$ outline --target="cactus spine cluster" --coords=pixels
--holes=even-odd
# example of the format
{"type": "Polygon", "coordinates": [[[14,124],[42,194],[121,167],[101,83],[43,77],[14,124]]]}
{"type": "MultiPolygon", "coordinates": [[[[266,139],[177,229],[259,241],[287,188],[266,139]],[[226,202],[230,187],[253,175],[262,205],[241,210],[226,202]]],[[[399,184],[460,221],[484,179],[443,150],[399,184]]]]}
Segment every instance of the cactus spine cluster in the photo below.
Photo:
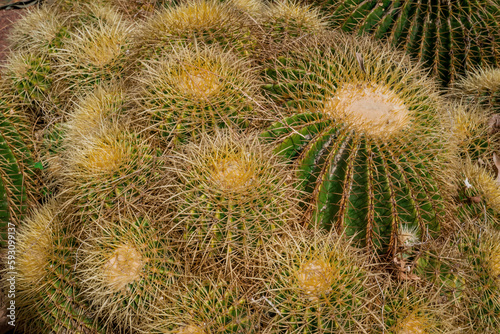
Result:
{"type": "Polygon", "coordinates": [[[26,332],[39,333],[69,332],[74,333],[105,333],[91,316],[89,307],[79,294],[80,288],[74,273],[74,267],[76,259],[77,242],[69,228],[70,224],[66,221],[67,216],[56,208],[59,204],[52,201],[50,204],[37,210],[26,220],[17,237],[16,280],[16,306],[20,311],[17,315],[19,324],[26,332]]]}
{"type": "Polygon", "coordinates": [[[321,232],[295,234],[292,238],[275,239],[272,245],[267,265],[268,273],[263,277],[264,286],[255,297],[266,311],[269,318],[268,330],[273,333],[333,333],[337,331],[354,332],[362,332],[366,327],[368,314],[364,308],[365,302],[370,296],[370,285],[363,264],[353,250],[348,248],[337,237],[321,232]]]}
{"type": "Polygon", "coordinates": [[[91,305],[97,311],[95,316],[107,319],[105,323],[111,328],[110,324],[115,324],[122,330],[135,326],[143,320],[145,314],[150,314],[158,301],[164,298],[163,289],[174,283],[181,272],[182,267],[179,262],[165,237],[161,236],[154,227],[154,223],[145,218],[131,216],[105,220],[93,225],[98,225],[97,231],[93,231],[80,248],[78,265],[76,273],[82,283],[82,295],[91,305]]]}
{"type": "Polygon", "coordinates": [[[237,253],[239,257],[247,258],[275,234],[281,234],[286,227],[293,224],[296,218],[297,193],[293,187],[286,165],[273,154],[271,147],[260,144],[259,139],[255,134],[246,135],[233,133],[226,131],[219,131],[213,136],[204,135],[200,143],[187,146],[185,152],[174,157],[174,171],[179,181],[176,185],[179,195],[177,201],[179,226],[188,247],[198,253],[221,259],[227,258],[231,260],[237,253]]]}
{"type": "Polygon", "coordinates": [[[152,128],[161,133],[167,139],[185,141],[189,138],[195,139],[202,133],[209,133],[218,128],[237,127],[246,127],[259,116],[258,108],[261,101],[258,91],[259,83],[256,73],[251,69],[250,64],[231,53],[223,51],[215,47],[204,48],[200,46],[195,49],[187,48],[176,48],[173,54],[159,61],[146,63],[143,76],[138,79],[142,86],[138,93],[141,109],[146,111],[144,122],[148,128],[152,128]]]}

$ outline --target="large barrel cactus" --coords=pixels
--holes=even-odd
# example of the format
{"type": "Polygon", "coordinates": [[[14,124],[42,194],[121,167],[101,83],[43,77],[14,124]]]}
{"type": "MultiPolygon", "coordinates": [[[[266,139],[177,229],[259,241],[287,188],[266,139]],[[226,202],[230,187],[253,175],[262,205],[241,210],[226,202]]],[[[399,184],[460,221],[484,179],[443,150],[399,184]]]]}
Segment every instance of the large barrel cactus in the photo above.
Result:
{"type": "Polygon", "coordinates": [[[497,1],[485,0],[464,0],[444,1],[424,0],[420,1],[410,0],[391,1],[367,0],[321,0],[320,5],[331,18],[332,25],[347,31],[352,31],[369,34],[381,39],[386,39],[393,45],[401,48],[424,64],[445,84],[452,82],[460,75],[478,65],[498,65],[500,58],[500,51],[498,47],[500,42],[500,5],[497,1]]]}
{"type": "Polygon", "coordinates": [[[261,136],[277,143],[276,151],[295,162],[303,190],[311,195],[306,200],[312,204],[310,211],[313,225],[345,232],[348,236],[356,235],[361,244],[374,248],[383,253],[394,254],[401,245],[398,241],[399,235],[411,231],[419,242],[438,232],[444,216],[443,205],[435,172],[446,158],[446,150],[439,137],[441,106],[432,82],[425,78],[420,70],[400,55],[367,39],[359,39],[331,34],[321,42],[312,39],[314,47],[306,42],[287,54],[271,60],[265,72],[266,87],[272,99],[283,106],[284,120],[274,124],[261,136]]]}

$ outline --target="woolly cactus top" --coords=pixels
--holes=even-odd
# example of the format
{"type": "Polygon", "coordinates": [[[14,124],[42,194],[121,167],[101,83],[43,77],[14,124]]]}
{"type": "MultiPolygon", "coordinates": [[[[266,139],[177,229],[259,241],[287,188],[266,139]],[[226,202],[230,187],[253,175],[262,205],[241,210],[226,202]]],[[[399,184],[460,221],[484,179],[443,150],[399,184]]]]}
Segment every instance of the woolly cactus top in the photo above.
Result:
{"type": "Polygon", "coordinates": [[[344,120],[363,132],[374,137],[388,136],[393,135],[410,124],[410,112],[404,101],[389,87],[384,85],[368,83],[360,83],[356,84],[346,84],[339,88],[335,97],[325,104],[325,113],[331,114],[335,120],[344,120]]]}
{"type": "Polygon", "coordinates": [[[331,292],[333,281],[335,278],[335,271],[331,264],[322,259],[314,259],[306,262],[302,264],[296,274],[298,285],[308,298],[313,299],[318,299],[318,296],[327,295],[331,292]]]}
{"type": "Polygon", "coordinates": [[[120,290],[127,286],[130,283],[140,278],[140,273],[143,267],[143,259],[140,253],[132,246],[124,244],[116,248],[109,260],[104,264],[103,269],[104,274],[110,286],[115,290],[120,290]]]}

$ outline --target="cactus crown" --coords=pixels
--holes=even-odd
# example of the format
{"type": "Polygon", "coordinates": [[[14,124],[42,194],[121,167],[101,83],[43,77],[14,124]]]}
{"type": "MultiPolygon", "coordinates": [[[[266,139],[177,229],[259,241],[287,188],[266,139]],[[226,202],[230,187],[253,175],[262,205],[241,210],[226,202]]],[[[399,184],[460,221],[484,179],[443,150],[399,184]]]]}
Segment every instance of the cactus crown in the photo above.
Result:
{"type": "Polygon", "coordinates": [[[232,156],[230,155],[221,159],[217,159],[213,164],[214,168],[212,176],[215,182],[219,184],[221,188],[229,190],[234,190],[251,186],[254,180],[256,166],[252,166],[252,161],[250,161],[240,154],[236,154],[232,156]]]}
{"type": "Polygon", "coordinates": [[[184,67],[178,75],[178,86],[179,90],[187,95],[193,95],[199,98],[203,98],[215,94],[220,86],[220,80],[218,75],[209,68],[206,68],[202,63],[200,67],[198,64],[190,64],[184,67]]]}
{"type": "Polygon", "coordinates": [[[103,269],[105,279],[112,289],[116,291],[121,290],[129,284],[140,278],[140,273],[143,267],[143,259],[140,253],[135,248],[135,247],[128,244],[122,244],[115,249],[108,261],[104,264],[103,269]]]}
{"type": "Polygon", "coordinates": [[[279,30],[288,30],[289,32],[297,34],[301,31],[311,33],[317,33],[325,31],[327,27],[327,20],[322,19],[317,8],[313,8],[310,6],[306,6],[296,1],[290,0],[281,0],[272,3],[264,13],[266,21],[269,21],[273,23],[272,29],[279,30]]]}
{"type": "Polygon", "coordinates": [[[412,313],[401,321],[398,325],[396,332],[398,334],[423,334],[428,333],[428,329],[432,329],[427,325],[428,319],[423,316],[412,313]]]}
{"type": "Polygon", "coordinates": [[[92,135],[96,135],[102,129],[111,126],[105,123],[114,119],[121,115],[122,108],[124,105],[125,93],[119,85],[113,85],[107,86],[99,85],[95,90],[80,97],[75,104],[74,110],[68,117],[66,138],[69,143],[76,144],[84,138],[92,135]]]}
{"type": "Polygon", "coordinates": [[[318,299],[318,296],[327,295],[331,292],[331,288],[336,275],[335,271],[331,264],[323,259],[312,259],[301,264],[296,274],[297,282],[299,287],[309,299],[318,299]]]}
{"type": "Polygon", "coordinates": [[[351,124],[355,128],[364,133],[373,137],[391,136],[396,134],[411,123],[410,116],[410,112],[404,101],[389,87],[384,85],[369,83],[348,83],[337,90],[335,96],[325,103],[325,113],[331,115],[333,119],[351,124]]]}
{"type": "Polygon", "coordinates": [[[18,270],[22,278],[21,283],[28,286],[36,284],[45,276],[54,247],[55,236],[53,229],[54,214],[50,208],[45,207],[36,212],[24,222],[25,227],[20,233],[18,241],[19,252],[18,265],[18,270]]]}
{"type": "Polygon", "coordinates": [[[33,9],[29,9],[26,15],[22,18],[13,26],[8,38],[12,45],[17,49],[41,51],[45,49],[57,48],[61,46],[62,37],[66,35],[64,20],[62,20],[60,15],[54,12],[51,8],[45,7],[41,7],[33,9]]]}
{"type": "Polygon", "coordinates": [[[182,327],[175,333],[178,334],[207,334],[203,329],[197,326],[193,325],[187,325],[182,327]]]}
{"type": "Polygon", "coordinates": [[[130,28],[126,28],[124,23],[115,25],[108,25],[101,23],[97,29],[90,27],[85,27],[76,34],[72,35],[72,39],[68,41],[67,46],[68,50],[76,60],[84,63],[91,64],[97,67],[101,68],[117,59],[122,52],[124,47],[127,43],[130,28]]]}
{"type": "Polygon", "coordinates": [[[97,138],[93,141],[90,142],[88,147],[82,149],[79,157],[76,158],[75,165],[84,171],[90,174],[110,174],[119,169],[122,164],[126,161],[129,152],[129,143],[121,138],[117,137],[119,134],[111,134],[110,136],[106,135],[97,138]]]}
{"type": "Polygon", "coordinates": [[[459,80],[456,84],[457,88],[465,92],[475,94],[486,92],[488,91],[493,92],[498,92],[500,89],[500,68],[491,67],[491,66],[477,68],[471,71],[464,77],[459,80]]]}

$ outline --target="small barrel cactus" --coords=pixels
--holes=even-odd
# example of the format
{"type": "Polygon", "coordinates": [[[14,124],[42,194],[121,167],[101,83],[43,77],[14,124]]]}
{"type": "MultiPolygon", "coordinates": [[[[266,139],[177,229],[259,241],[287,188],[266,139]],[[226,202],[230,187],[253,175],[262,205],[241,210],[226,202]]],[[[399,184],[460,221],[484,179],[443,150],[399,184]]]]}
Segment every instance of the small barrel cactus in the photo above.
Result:
{"type": "Polygon", "coordinates": [[[492,112],[472,104],[465,103],[465,101],[455,102],[450,105],[451,113],[451,121],[452,125],[451,132],[450,141],[456,145],[457,155],[463,160],[471,160],[490,167],[493,163],[492,158],[493,153],[498,152],[500,148],[499,133],[495,131],[491,123],[492,117],[492,112]]]}
{"type": "Polygon", "coordinates": [[[460,218],[469,217],[481,220],[487,226],[494,227],[492,226],[500,227],[498,220],[500,209],[500,187],[491,170],[485,166],[481,166],[476,162],[469,161],[464,162],[461,166],[456,180],[458,193],[457,200],[458,210],[457,214],[460,218]]]}
{"type": "Polygon", "coordinates": [[[496,114],[500,113],[500,109],[499,105],[500,99],[500,68],[488,66],[469,71],[465,76],[459,79],[452,88],[453,95],[466,101],[471,104],[478,104],[482,107],[490,110],[496,114]]]}
{"type": "Polygon", "coordinates": [[[176,257],[175,251],[164,237],[156,229],[148,218],[122,216],[111,220],[103,220],[93,223],[94,230],[88,234],[79,250],[76,274],[78,278],[82,283],[82,298],[90,304],[93,310],[97,310],[95,315],[99,318],[106,319],[105,326],[111,329],[114,323],[121,330],[135,326],[147,315],[151,315],[158,300],[163,298],[162,291],[174,283],[181,273],[182,267],[176,257]]]}
{"type": "Polygon", "coordinates": [[[50,203],[36,210],[24,223],[17,236],[17,256],[15,261],[16,281],[16,309],[20,308],[17,314],[16,324],[20,324],[28,333],[105,333],[103,329],[96,323],[97,319],[92,318],[89,307],[79,296],[80,286],[74,274],[74,267],[76,259],[77,243],[64,213],[56,210],[57,202],[51,201],[50,203]]]}
{"type": "Polygon", "coordinates": [[[44,54],[39,54],[24,52],[17,52],[10,55],[6,68],[5,75],[6,81],[10,88],[12,96],[16,98],[21,103],[33,108],[37,108],[48,99],[51,92],[53,80],[53,73],[51,63],[44,54]]]}
{"type": "Polygon", "coordinates": [[[402,48],[429,69],[445,84],[455,81],[459,75],[478,66],[491,65],[498,65],[500,58],[499,46],[500,42],[500,4],[495,1],[486,0],[456,1],[407,0],[397,1],[359,0],[348,1],[342,0],[321,0],[318,4],[331,19],[332,26],[339,27],[345,31],[353,31],[362,34],[369,34],[380,39],[385,39],[394,46],[402,48]]]}
{"type": "Polygon", "coordinates": [[[475,220],[469,220],[469,230],[464,229],[461,235],[462,240],[459,244],[460,249],[467,261],[470,267],[470,273],[472,277],[469,281],[467,291],[469,302],[467,307],[470,318],[468,320],[474,329],[486,333],[498,331],[500,325],[500,232],[484,225],[481,221],[475,220]]]}
{"type": "Polygon", "coordinates": [[[445,207],[439,188],[442,182],[436,171],[442,170],[443,162],[448,160],[449,152],[440,132],[443,126],[443,106],[433,82],[406,58],[395,51],[365,38],[359,38],[332,33],[320,38],[311,38],[294,46],[292,51],[270,60],[265,71],[265,87],[272,99],[282,106],[282,121],[278,121],[262,134],[262,138],[277,143],[276,152],[294,161],[301,183],[300,188],[310,194],[306,199],[311,205],[310,215],[312,225],[344,232],[349,236],[355,235],[360,245],[375,248],[379,253],[394,254],[399,250],[398,235],[404,230],[416,230],[421,242],[438,232],[445,216],[445,207]]]}
{"type": "Polygon", "coordinates": [[[154,182],[158,168],[155,149],[145,142],[144,138],[137,134],[113,125],[102,131],[98,135],[85,138],[76,145],[69,145],[66,149],[67,154],[64,160],[66,165],[63,173],[68,194],[76,200],[75,205],[80,206],[82,214],[99,215],[100,210],[117,208],[140,199],[147,203],[146,197],[146,191],[154,182]]]}
{"type": "Polygon", "coordinates": [[[367,329],[368,311],[365,307],[370,297],[372,287],[364,267],[363,258],[336,236],[319,231],[305,231],[273,240],[266,265],[268,271],[262,279],[264,285],[254,298],[265,310],[269,319],[266,333],[342,333],[361,332],[367,329]]]}
{"type": "Polygon", "coordinates": [[[378,323],[374,327],[380,330],[376,332],[383,332],[399,334],[430,333],[450,333],[455,331],[459,332],[462,328],[455,322],[454,314],[449,310],[453,308],[451,302],[443,302],[439,300],[439,295],[435,292],[425,288],[413,286],[410,282],[396,283],[392,282],[385,290],[383,294],[383,306],[376,312],[383,313],[383,317],[385,329],[380,329],[378,323]]]}
{"type": "MultiPolygon", "coordinates": [[[[65,41],[64,48],[56,54],[58,64],[55,76],[57,90],[61,96],[92,88],[102,83],[108,83],[123,78],[129,65],[129,56],[131,45],[131,35],[134,25],[121,18],[117,13],[111,13],[114,19],[107,21],[98,17],[95,25],[81,23],[83,27],[69,31],[69,36],[65,41]]],[[[88,18],[90,14],[80,16],[81,20],[88,18]]],[[[110,7],[109,12],[114,11],[110,7]]]]}
{"type": "Polygon", "coordinates": [[[265,30],[267,38],[275,39],[274,44],[285,44],[287,41],[287,37],[299,37],[308,34],[320,34],[326,32],[327,28],[327,23],[326,19],[322,18],[317,8],[300,4],[296,2],[288,0],[282,0],[269,4],[269,7],[262,11],[261,23],[260,24],[265,30]]]}
{"type": "Polygon", "coordinates": [[[236,284],[210,278],[199,277],[167,289],[167,297],[157,305],[158,312],[150,321],[143,323],[142,328],[146,334],[172,333],[185,334],[251,334],[260,333],[258,313],[253,313],[249,304],[248,295],[236,284]]]}
{"type": "Polygon", "coordinates": [[[137,95],[140,106],[146,119],[144,124],[158,132],[167,140],[184,141],[198,138],[200,134],[213,132],[216,128],[229,127],[245,128],[259,116],[259,103],[262,99],[259,95],[259,81],[255,72],[247,61],[240,59],[232,53],[223,51],[218,47],[205,48],[199,47],[195,49],[187,48],[177,48],[173,54],[159,61],[144,62],[146,70],[138,79],[141,85],[137,95]]]}
{"type": "Polygon", "coordinates": [[[240,135],[224,131],[211,136],[207,135],[203,136],[200,143],[188,145],[182,153],[178,153],[173,157],[174,171],[177,176],[176,190],[179,195],[175,197],[178,223],[188,248],[215,259],[228,259],[230,267],[235,256],[245,259],[259,247],[265,244],[272,236],[283,232],[284,226],[294,225],[297,217],[296,207],[298,194],[294,188],[286,165],[275,156],[269,146],[262,145],[256,135],[240,135]]]}
{"type": "Polygon", "coordinates": [[[257,36],[253,34],[255,26],[254,20],[246,13],[233,5],[232,1],[201,0],[184,2],[177,6],[164,9],[146,21],[143,25],[139,27],[139,31],[136,35],[136,51],[143,55],[146,59],[158,59],[165,51],[170,54],[173,46],[195,46],[199,44],[219,44],[222,48],[235,49],[238,54],[247,56],[253,53],[257,44],[257,36]]]}

